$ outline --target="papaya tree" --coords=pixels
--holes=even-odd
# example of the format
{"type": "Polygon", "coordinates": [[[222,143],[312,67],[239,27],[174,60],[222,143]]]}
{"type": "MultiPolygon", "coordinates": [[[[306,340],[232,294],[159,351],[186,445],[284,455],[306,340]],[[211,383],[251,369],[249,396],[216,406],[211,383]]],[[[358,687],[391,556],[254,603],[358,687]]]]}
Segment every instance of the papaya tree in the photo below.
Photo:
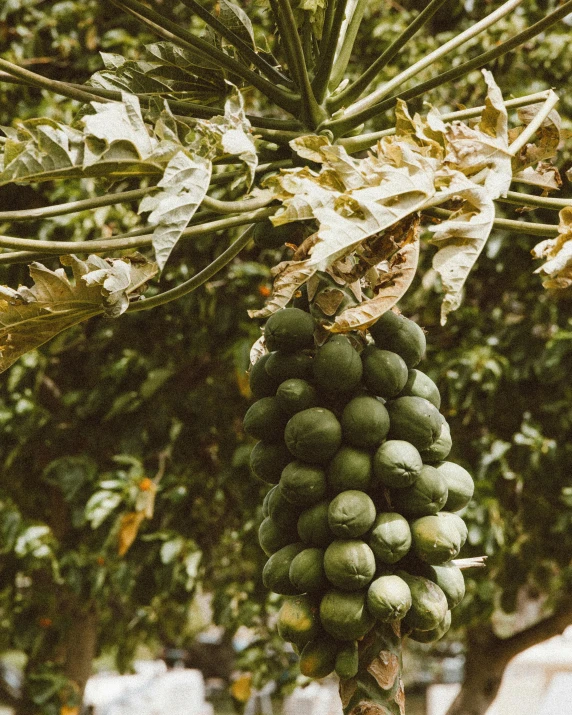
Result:
{"type": "MultiPolygon", "coordinates": [[[[511,191],[512,182],[557,190],[559,174],[551,164],[560,140],[556,93],[550,90],[505,100],[490,71],[484,68],[481,105],[443,113],[434,107],[422,117],[420,101],[471,72],[490,65],[572,13],[569,1],[497,45],[435,75],[436,63],[458,55],[457,49],[486,33],[522,3],[510,0],[404,70],[393,70],[412,37],[439,11],[443,0],[430,1],[364,72],[352,70],[368,3],[332,2],[293,9],[287,0],[270,1],[271,31],[263,36],[240,7],[224,2],[211,11],[193,0],[182,2],[192,17],[183,24],[170,8],[130,0],[112,1],[159,39],[147,46],[145,61],[104,54],[104,68],[83,85],[42,76],[6,60],[0,60],[2,79],[58,93],[80,103],[73,121],[68,124],[47,118],[24,120],[4,130],[1,182],[5,185],[95,179],[105,194],[34,210],[2,211],[1,221],[47,220],[81,210],[137,202],[139,214],[149,214],[143,227],[99,239],[65,241],[2,235],[3,264],[29,263],[33,285],[2,289],[2,367],[6,369],[25,353],[88,318],[142,312],[183,297],[210,281],[252,242],[275,241],[274,231],[293,254],[275,267],[273,292],[266,306],[253,312],[253,318],[269,319],[305,295],[318,326],[316,341],[323,344],[330,333],[365,335],[405,294],[418,269],[421,237],[437,247],[432,264],[442,286],[441,322],[460,305],[466,280],[493,228],[525,232],[545,238],[536,249],[549,290],[560,293],[569,287],[570,202],[511,191]],[[240,227],[248,227],[229,245],[225,243],[212,262],[175,287],[161,291],[156,281],[177,245],[240,227]],[[560,209],[560,224],[496,219],[495,202],[560,209]],[[59,256],[64,268],[52,270],[45,265],[48,256],[59,256]]],[[[341,685],[347,712],[403,712],[399,628],[376,625],[362,645],[358,674],[341,685]]],[[[265,350],[260,341],[253,352],[253,364],[265,350]]]]}

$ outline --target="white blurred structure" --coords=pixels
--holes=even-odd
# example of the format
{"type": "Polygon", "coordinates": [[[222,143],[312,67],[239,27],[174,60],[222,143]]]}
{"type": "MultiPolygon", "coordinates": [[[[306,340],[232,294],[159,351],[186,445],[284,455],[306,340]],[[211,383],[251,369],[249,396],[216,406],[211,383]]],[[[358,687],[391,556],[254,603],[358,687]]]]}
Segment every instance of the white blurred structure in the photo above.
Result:
{"type": "MultiPolygon", "coordinates": [[[[562,635],[552,638],[521,653],[512,660],[506,668],[497,698],[488,710],[486,715],[514,715],[522,713],[528,715],[572,715],[572,627],[569,627],[562,635]]],[[[430,685],[427,696],[427,715],[444,715],[458,692],[460,685],[430,685]]]]}
{"type": "Polygon", "coordinates": [[[289,696],[284,700],[282,712],[283,715],[342,715],[342,706],[338,691],[338,684],[336,679],[329,681],[325,681],[321,684],[314,681],[304,688],[298,688],[289,696]]]}
{"type": "Polygon", "coordinates": [[[168,672],[163,662],[155,662],[147,664],[140,664],[137,673],[133,675],[101,674],[94,676],[88,681],[84,698],[84,705],[91,708],[94,715],[215,715],[212,705],[205,700],[205,689],[203,675],[199,670],[185,669],[175,669],[168,672]]]}

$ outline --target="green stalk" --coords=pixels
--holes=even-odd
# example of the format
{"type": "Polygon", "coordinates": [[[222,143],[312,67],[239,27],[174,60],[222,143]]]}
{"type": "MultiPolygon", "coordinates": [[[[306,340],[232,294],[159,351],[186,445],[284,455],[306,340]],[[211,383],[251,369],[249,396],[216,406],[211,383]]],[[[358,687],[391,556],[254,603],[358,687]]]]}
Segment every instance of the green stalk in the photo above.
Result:
{"type": "MultiPolygon", "coordinates": [[[[516,231],[526,234],[547,237],[555,237],[558,233],[558,226],[551,224],[544,224],[513,220],[499,218],[495,218],[493,224],[494,228],[516,231]]],[[[422,210],[422,214],[442,219],[448,219],[453,212],[445,209],[436,208],[422,210]]]]}
{"type": "MultiPolygon", "coordinates": [[[[255,173],[265,173],[273,171],[278,171],[283,168],[288,168],[292,167],[292,159],[283,159],[277,161],[261,164],[256,168],[255,173]]],[[[217,185],[227,183],[240,176],[244,176],[244,171],[240,170],[234,171],[227,171],[217,174],[212,174],[210,185],[217,185]]]]}
{"type": "Polygon", "coordinates": [[[380,72],[398,53],[418,30],[425,25],[444,3],[447,0],[432,0],[408,26],[366,71],[354,82],[341,92],[327,99],[327,106],[333,112],[354,101],[367,88],[380,72]]]}
{"type": "MultiPolygon", "coordinates": [[[[357,136],[338,139],[337,143],[342,145],[350,154],[359,152],[367,149],[376,144],[378,140],[384,137],[395,135],[396,131],[395,127],[379,131],[365,134],[357,136]]],[[[551,90],[547,90],[542,92],[536,93],[513,99],[503,102],[506,108],[516,108],[544,102],[550,94],[551,90]]],[[[444,122],[466,119],[480,116],[486,107],[484,105],[476,107],[447,113],[439,115],[444,122]]]]}
{"type": "Polygon", "coordinates": [[[332,91],[337,87],[344,78],[358,32],[368,0],[358,0],[343,36],[343,40],[339,51],[335,57],[333,68],[328,85],[329,90],[332,91]]]}
{"type": "Polygon", "coordinates": [[[8,74],[21,79],[30,84],[39,88],[47,90],[78,101],[82,103],[88,103],[92,101],[100,101],[100,97],[84,89],[77,89],[70,86],[66,83],[43,77],[33,72],[20,67],[0,58],[0,68],[3,68],[8,74]]]}
{"type": "Polygon", "coordinates": [[[402,640],[398,621],[392,624],[379,623],[359,642],[359,668],[357,677],[340,681],[340,694],[345,715],[401,715],[405,712],[402,672],[402,640]]]}
{"type": "Polygon", "coordinates": [[[256,52],[243,40],[199,3],[195,0],[180,0],[183,4],[197,15],[207,24],[224,38],[231,44],[269,79],[279,85],[281,84],[292,89],[292,81],[278,71],[256,52]]]}
{"type": "Polygon", "coordinates": [[[308,71],[300,37],[291,5],[289,0],[277,0],[279,11],[282,17],[286,32],[288,32],[292,50],[295,56],[295,60],[298,72],[299,86],[298,86],[301,96],[301,105],[302,121],[308,125],[312,129],[316,128],[326,117],[324,110],[319,106],[313,91],[309,78],[308,71]]]}
{"type": "Polygon", "coordinates": [[[282,89],[237,61],[222,51],[171,21],[135,0],[110,0],[113,4],[130,13],[153,30],[158,35],[184,48],[197,52],[202,56],[226,70],[240,77],[260,91],[282,108],[291,113],[295,113],[299,106],[299,99],[294,95],[282,89]]]}
{"type": "Polygon", "coordinates": [[[23,263],[29,263],[38,260],[44,260],[47,258],[54,258],[51,255],[39,252],[23,251],[15,252],[17,251],[12,251],[0,255],[0,265],[13,265],[23,263]]]}
{"type": "Polygon", "coordinates": [[[219,213],[228,214],[249,212],[266,207],[274,200],[274,196],[249,199],[242,199],[234,201],[228,201],[215,199],[205,195],[201,204],[212,211],[219,213]]]}
{"type": "Polygon", "coordinates": [[[327,41],[322,52],[316,74],[312,83],[314,94],[319,103],[323,102],[326,93],[330,78],[337,48],[339,34],[343,23],[348,0],[337,0],[327,41]]]}
{"type": "Polygon", "coordinates": [[[464,44],[474,37],[482,33],[512,11],[521,4],[524,0],[508,0],[501,7],[477,23],[424,57],[380,87],[379,87],[364,98],[345,108],[344,116],[350,117],[370,108],[377,104],[381,100],[391,94],[392,91],[400,87],[407,81],[448,53],[464,44]]]}
{"type": "Polygon", "coordinates": [[[147,299],[140,300],[129,305],[128,312],[137,312],[154,308],[182,297],[197,289],[213,277],[232,261],[245,246],[250,242],[254,227],[254,223],[246,229],[237,240],[204,269],[188,280],[174,288],[147,299]]]}
{"type": "Polygon", "coordinates": [[[572,198],[568,199],[559,199],[539,196],[518,192],[508,191],[506,197],[502,197],[496,200],[501,203],[514,204],[521,206],[532,206],[552,210],[560,210],[567,207],[572,206],[572,198]]]}
{"type": "Polygon", "coordinates": [[[50,218],[116,204],[136,200],[143,197],[158,188],[154,186],[147,188],[123,192],[109,194],[102,196],[39,208],[14,211],[8,211],[0,212],[0,221],[20,221],[50,218]]]}
{"type": "Polygon", "coordinates": [[[559,101],[559,97],[551,90],[544,104],[532,120],[512,143],[508,147],[510,153],[513,157],[521,150],[532,136],[536,133],[550,113],[559,101]]]}
{"type": "Polygon", "coordinates": [[[326,48],[329,44],[329,40],[330,40],[334,16],[337,3],[337,0],[327,0],[327,4],[326,4],[322,34],[319,45],[319,53],[320,60],[323,56],[326,48]]]}
{"type": "Polygon", "coordinates": [[[298,65],[298,59],[294,48],[293,41],[282,14],[277,0],[270,0],[270,4],[280,39],[281,43],[281,47],[285,55],[286,62],[290,73],[296,86],[300,88],[301,82],[301,78],[300,69],[298,65]]]}
{"type": "Polygon", "coordinates": [[[479,68],[513,50],[547,29],[572,12],[572,0],[568,0],[558,10],[554,11],[535,24],[494,48],[462,64],[410,89],[388,98],[369,108],[350,117],[342,117],[324,122],[319,129],[330,129],[337,137],[342,136],[366,121],[386,111],[394,106],[398,97],[406,101],[422,95],[434,88],[456,80],[473,70],[479,68]]]}
{"type": "MultiPolygon", "coordinates": [[[[45,241],[33,239],[25,239],[7,236],[0,236],[0,248],[19,250],[40,251],[44,253],[58,255],[80,253],[100,253],[146,247],[152,247],[153,233],[148,233],[143,235],[120,239],[121,238],[86,241],[45,241]]],[[[273,207],[250,212],[237,216],[233,216],[189,227],[182,232],[181,238],[194,238],[230,228],[264,220],[276,213],[277,207],[273,207]]]]}

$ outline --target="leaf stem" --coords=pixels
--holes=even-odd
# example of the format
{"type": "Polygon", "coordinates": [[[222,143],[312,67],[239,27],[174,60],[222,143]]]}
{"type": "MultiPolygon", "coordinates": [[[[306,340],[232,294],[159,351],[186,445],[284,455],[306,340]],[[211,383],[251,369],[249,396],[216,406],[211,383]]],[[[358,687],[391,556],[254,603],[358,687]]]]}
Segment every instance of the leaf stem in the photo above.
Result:
{"type": "Polygon", "coordinates": [[[342,136],[367,120],[381,114],[395,105],[396,100],[400,98],[406,101],[424,94],[430,90],[443,84],[456,80],[471,71],[479,68],[511,51],[547,29],[572,12],[572,0],[568,0],[563,5],[530,27],[492,49],[468,61],[410,89],[392,96],[365,110],[349,118],[342,117],[324,122],[320,129],[329,129],[337,136],[342,136]]]}
{"type": "MultiPolygon", "coordinates": [[[[0,58],[0,68],[3,68],[8,74],[21,79],[34,86],[65,96],[83,103],[88,103],[95,100],[100,102],[100,97],[84,89],[73,88],[66,83],[44,77],[31,71],[20,67],[0,58]]],[[[1,77],[0,81],[5,81],[1,77]]]]}
{"type": "Polygon", "coordinates": [[[381,71],[398,53],[408,41],[438,10],[447,0],[431,0],[409,25],[364,73],[343,91],[327,99],[327,107],[333,112],[357,99],[381,71]]]}
{"type": "Polygon", "coordinates": [[[323,102],[326,93],[330,78],[337,48],[339,34],[345,15],[348,0],[337,0],[334,11],[330,31],[328,35],[327,44],[325,44],[320,59],[316,74],[312,83],[313,91],[318,102],[323,102]]]}
{"type": "Polygon", "coordinates": [[[254,227],[253,223],[221,254],[205,268],[190,279],[172,289],[166,291],[147,299],[143,299],[130,304],[127,312],[137,312],[154,308],[165,304],[182,297],[197,289],[219,272],[235,258],[238,254],[250,241],[254,227]]]}
{"type": "Polygon", "coordinates": [[[243,199],[232,201],[218,200],[205,195],[201,204],[212,211],[219,213],[228,214],[248,212],[263,208],[267,206],[275,200],[274,196],[266,196],[250,199],[243,199]]]}
{"type": "MultiPolygon", "coordinates": [[[[25,239],[7,236],[0,236],[0,248],[7,248],[17,250],[23,249],[36,252],[40,251],[44,253],[58,255],[78,253],[100,253],[146,247],[151,247],[153,234],[148,233],[143,235],[131,237],[88,241],[45,241],[33,239],[25,239]]],[[[232,216],[189,227],[181,234],[181,238],[192,238],[238,226],[261,221],[273,215],[278,207],[272,207],[250,212],[236,216],[232,216]]]]}
{"type": "MultiPolygon", "coordinates": [[[[558,226],[550,224],[544,224],[513,220],[499,218],[495,218],[493,224],[494,228],[516,231],[527,234],[548,237],[555,237],[558,232],[558,226]]],[[[422,213],[436,218],[444,219],[448,219],[453,212],[445,209],[437,208],[424,209],[422,213]]]]}
{"type": "Polygon", "coordinates": [[[386,97],[395,89],[401,87],[404,83],[435,62],[439,59],[489,28],[523,2],[523,0],[508,0],[502,6],[477,23],[467,29],[418,61],[383,85],[372,92],[364,98],[347,107],[344,112],[345,117],[351,117],[370,108],[386,97]]]}
{"type": "Polygon", "coordinates": [[[572,206],[572,198],[566,199],[559,199],[533,195],[519,192],[508,191],[506,197],[502,197],[496,200],[501,203],[514,204],[522,206],[531,206],[553,210],[560,210],[565,207],[572,206]]]}
{"type": "Polygon", "coordinates": [[[231,44],[269,79],[279,85],[283,85],[289,89],[293,89],[293,82],[271,65],[245,42],[242,38],[235,34],[231,29],[227,27],[215,16],[195,0],[180,0],[183,4],[197,15],[208,25],[217,32],[231,44]]]}
{"type": "Polygon", "coordinates": [[[333,91],[337,87],[344,78],[345,74],[347,68],[367,3],[367,0],[354,0],[354,8],[350,18],[346,17],[342,27],[331,74],[328,84],[329,91],[333,91]]]}
{"type": "Polygon", "coordinates": [[[559,101],[559,97],[551,89],[544,104],[539,110],[533,119],[512,143],[509,145],[508,150],[513,157],[520,151],[541,126],[544,121],[559,101]]]}
{"type": "Polygon", "coordinates": [[[326,4],[322,34],[319,45],[319,53],[320,61],[323,56],[326,48],[329,44],[335,12],[337,0],[326,0],[326,4]]]}
{"type": "MultiPolygon", "coordinates": [[[[341,144],[350,153],[356,153],[372,147],[380,138],[393,135],[397,132],[394,127],[380,131],[364,134],[358,136],[342,138],[338,139],[336,143],[341,144]]],[[[508,108],[515,108],[540,103],[546,100],[551,90],[544,91],[504,101],[504,105],[508,108]]],[[[472,108],[441,114],[440,117],[445,122],[449,121],[466,119],[480,116],[486,107],[483,105],[472,108]]]]}
{"type": "Polygon", "coordinates": [[[298,73],[298,87],[301,94],[301,120],[314,130],[326,117],[325,111],[318,105],[310,80],[300,37],[297,27],[290,0],[277,0],[278,10],[281,15],[284,28],[288,34],[298,73]]]}
{"type": "Polygon", "coordinates": [[[286,25],[277,0],[270,0],[270,4],[280,39],[281,43],[281,47],[285,55],[286,63],[289,71],[295,84],[299,87],[301,85],[300,68],[298,67],[297,58],[294,48],[291,36],[286,25]]]}
{"type": "Polygon", "coordinates": [[[0,212],[0,221],[19,221],[49,218],[121,203],[136,200],[143,197],[158,188],[154,186],[141,189],[123,192],[114,193],[87,199],[33,209],[0,212]]]}
{"type": "Polygon", "coordinates": [[[279,106],[291,113],[295,114],[299,107],[299,98],[274,84],[237,61],[222,51],[154,11],[148,8],[136,0],[111,0],[112,3],[131,14],[148,26],[158,35],[184,48],[197,52],[202,56],[217,64],[222,68],[240,77],[260,91],[279,106]]]}

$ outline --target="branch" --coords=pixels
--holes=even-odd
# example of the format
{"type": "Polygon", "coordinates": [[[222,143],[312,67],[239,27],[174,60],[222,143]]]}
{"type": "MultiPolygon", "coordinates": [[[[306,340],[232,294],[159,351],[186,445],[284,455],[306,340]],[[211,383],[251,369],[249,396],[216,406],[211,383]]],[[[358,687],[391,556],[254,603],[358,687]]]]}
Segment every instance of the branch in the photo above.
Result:
{"type": "Polygon", "coordinates": [[[307,124],[312,128],[317,127],[326,117],[325,111],[318,105],[310,80],[301,42],[292,8],[289,0],[277,0],[278,10],[282,17],[284,28],[288,35],[297,69],[298,79],[298,84],[301,95],[301,101],[302,121],[307,124]]]}
{"type": "Polygon", "coordinates": [[[176,287],[154,296],[148,299],[144,299],[129,305],[127,312],[137,312],[150,309],[165,304],[182,297],[195,290],[206,282],[219,272],[238,255],[238,254],[250,241],[254,228],[254,224],[251,224],[238,239],[217,258],[204,269],[188,280],[176,287]]]}
{"type": "Polygon", "coordinates": [[[322,102],[325,96],[333,67],[339,34],[344,18],[348,0],[337,0],[327,41],[322,52],[316,75],[313,81],[312,85],[317,101],[322,102]]]}
{"type": "Polygon", "coordinates": [[[551,637],[561,634],[572,622],[572,601],[569,600],[564,603],[550,616],[527,628],[507,638],[496,638],[495,649],[500,650],[502,654],[507,660],[530,647],[546,640],[551,637]]]}
{"type": "Polygon", "coordinates": [[[160,36],[184,48],[197,52],[203,57],[218,64],[222,68],[238,76],[256,88],[288,112],[295,114],[299,106],[299,98],[273,84],[237,61],[222,51],[171,21],[135,0],[110,0],[113,4],[128,12],[145,24],[160,36]]]}
{"type": "Polygon", "coordinates": [[[405,82],[444,56],[486,30],[521,4],[524,0],[508,0],[498,9],[474,25],[458,35],[405,70],[361,100],[346,108],[344,114],[345,118],[353,116],[375,105],[382,99],[386,97],[395,89],[402,86],[405,82]]]}
{"type": "Polygon", "coordinates": [[[0,212],[0,221],[20,221],[49,218],[121,203],[136,200],[143,197],[158,188],[154,186],[137,190],[115,193],[83,200],[49,206],[40,208],[17,211],[10,211],[0,212]]]}
{"type": "MultiPolygon", "coordinates": [[[[554,238],[558,233],[558,226],[551,224],[544,224],[498,218],[494,218],[493,227],[496,228],[513,231],[517,230],[525,234],[541,236],[554,238]]],[[[437,208],[423,209],[422,213],[437,218],[448,219],[453,212],[445,209],[437,208]]]]}
{"type": "Polygon", "coordinates": [[[341,136],[357,127],[365,121],[383,113],[394,106],[398,98],[406,101],[417,97],[440,85],[456,80],[473,70],[479,68],[513,50],[520,45],[541,33],[572,12],[572,0],[568,0],[564,4],[541,20],[512,38],[492,49],[462,64],[410,89],[386,99],[370,108],[363,111],[349,118],[344,117],[327,121],[320,128],[329,129],[337,136],[341,136]]]}
{"type": "MultiPolygon", "coordinates": [[[[338,139],[337,143],[341,144],[350,153],[355,153],[368,149],[384,137],[394,135],[396,131],[395,127],[380,131],[364,134],[357,136],[338,139]]],[[[509,100],[503,102],[506,108],[515,108],[540,103],[546,100],[552,90],[546,90],[544,91],[509,100]]],[[[480,116],[486,108],[485,106],[479,106],[477,107],[441,114],[440,118],[445,122],[456,120],[460,120],[480,116]]]]}
{"type": "Polygon", "coordinates": [[[447,0],[432,0],[409,25],[379,57],[357,80],[341,92],[328,99],[327,106],[333,112],[348,104],[358,98],[363,91],[367,88],[385,66],[391,61],[414,34],[430,20],[430,19],[447,0]]]}
{"type": "MultiPolygon", "coordinates": [[[[25,239],[7,236],[0,236],[0,248],[21,249],[49,254],[58,255],[81,253],[101,253],[152,246],[153,233],[147,233],[143,235],[121,238],[86,241],[45,241],[33,239],[25,239]]],[[[182,232],[181,238],[192,238],[209,234],[218,231],[255,222],[260,222],[276,213],[277,207],[273,207],[250,212],[189,227],[182,232]]]]}
{"type": "Polygon", "coordinates": [[[344,78],[345,74],[351,55],[367,3],[367,0],[357,0],[357,3],[353,10],[351,18],[341,30],[341,48],[338,40],[339,49],[335,57],[333,68],[328,85],[329,90],[334,90],[344,78]]]}
{"type": "Polygon", "coordinates": [[[292,81],[278,71],[229,28],[224,25],[221,21],[195,0],[181,0],[182,4],[190,9],[231,44],[255,66],[272,81],[279,85],[281,84],[292,89],[292,81]]]}

